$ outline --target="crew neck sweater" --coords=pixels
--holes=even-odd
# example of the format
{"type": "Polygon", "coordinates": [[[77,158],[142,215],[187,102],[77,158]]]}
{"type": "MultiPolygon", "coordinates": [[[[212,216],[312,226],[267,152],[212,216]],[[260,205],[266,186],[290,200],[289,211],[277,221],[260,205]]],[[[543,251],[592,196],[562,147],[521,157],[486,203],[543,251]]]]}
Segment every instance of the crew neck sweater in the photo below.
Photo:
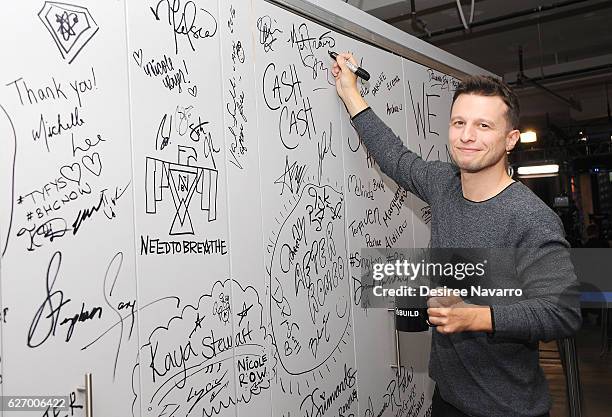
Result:
{"type": "Polygon", "coordinates": [[[431,206],[431,248],[503,248],[523,250],[523,256],[519,256],[510,275],[504,277],[506,287],[520,286],[524,292],[521,300],[501,300],[491,306],[494,333],[466,332],[447,335],[433,329],[429,369],[429,375],[436,383],[443,399],[469,415],[476,417],[532,417],[547,413],[552,405],[547,384],[539,362],[538,342],[562,338],[574,334],[581,325],[581,320],[576,276],[567,250],[569,246],[559,217],[522,182],[513,182],[495,196],[480,202],[473,202],[463,197],[460,168],[450,162],[426,161],[408,149],[393,132],[369,107],[353,117],[353,124],[362,141],[383,172],[404,188],[431,206]]]}

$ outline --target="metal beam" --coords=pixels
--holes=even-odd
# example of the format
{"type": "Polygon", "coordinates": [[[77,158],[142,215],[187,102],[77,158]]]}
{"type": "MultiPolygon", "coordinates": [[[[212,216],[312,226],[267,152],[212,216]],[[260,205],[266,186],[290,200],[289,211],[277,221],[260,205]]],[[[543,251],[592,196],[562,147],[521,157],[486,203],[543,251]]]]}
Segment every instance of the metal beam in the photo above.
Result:
{"type": "MultiPolygon", "coordinates": [[[[417,10],[416,14],[419,17],[421,17],[441,12],[448,10],[456,9],[457,5],[455,1],[450,1],[443,4],[432,6],[425,8],[417,10]]],[[[393,24],[402,22],[411,19],[411,13],[403,13],[403,14],[383,19],[386,23],[393,24]]],[[[372,14],[376,15],[376,9],[367,11],[372,14]]],[[[476,4],[486,1],[487,0],[476,0],[476,4]]]]}
{"type": "Polygon", "coordinates": [[[579,102],[572,98],[568,98],[564,97],[552,90],[544,86],[535,80],[531,79],[527,77],[523,76],[523,79],[532,84],[536,87],[547,93],[555,98],[560,101],[566,104],[571,108],[580,112],[582,112],[582,107],[579,102]]]}
{"type": "MultiPolygon", "coordinates": [[[[603,55],[545,66],[541,68],[533,68],[524,70],[524,75],[537,81],[555,81],[569,76],[574,77],[577,75],[589,75],[601,71],[607,71],[608,76],[612,79],[612,54],[605,54],[603,55]]],[[[516,82],[519,75],[518,71],[514,72],[509,72],[503,75],[504,80],[509,84],[516,82]]]]}
{"type": "Polygon", "coordinates": [[[517,75],[516,85],[519,86],[523,85],[524,80],[545,92],[574,109],[581,112],[582,108],[579,102],[578,102],[572,98],[566,98],[562,96],[554,91],[542,85],[535,80],[530,78],[524,74],[523,59],[523,51],[522,46],[519,46],[519,72],[517,75]]]}
{"type": "Polygon", "coordinates": [[[534,25],[534,24],[547,22],[575,16],[579,14],[597,11],[612,7],[612,1],[606,0],[599,1],[594,3],[592,0],[569,0],[560,3],[556,3],[548,6],[541,6],[519,11],[513,13],[474,22],[470,26],[470,31],[467,33],[462,25],[455,26],[431,32],[431,36],[422,35],[418,37],[434,43],[438,46],[474,38],[534,25]],[[460,35],[448,37],[445,36],[459,32],[460,35]],[[494,24],[506,22],[508,24],[500,25],[494,24]]]}

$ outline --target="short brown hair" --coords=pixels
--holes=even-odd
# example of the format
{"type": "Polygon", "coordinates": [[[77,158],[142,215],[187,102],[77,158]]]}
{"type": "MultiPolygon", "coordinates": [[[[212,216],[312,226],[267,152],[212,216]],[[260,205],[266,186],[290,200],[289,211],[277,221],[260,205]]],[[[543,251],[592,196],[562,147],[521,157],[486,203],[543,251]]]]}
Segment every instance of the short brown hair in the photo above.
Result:
{"type": "Polygon", "coordinates": [[[496,96],[501,98],[507,106],[506,118],[511,130],[518,129],[519,124],[520,112],[519,101],[517,96],[507,84],[500,80],[491,76],[476,75],[468,77],[461,82],[454,94],[452,104],[462,94],[472,94],[484,96],[496,96]]]}

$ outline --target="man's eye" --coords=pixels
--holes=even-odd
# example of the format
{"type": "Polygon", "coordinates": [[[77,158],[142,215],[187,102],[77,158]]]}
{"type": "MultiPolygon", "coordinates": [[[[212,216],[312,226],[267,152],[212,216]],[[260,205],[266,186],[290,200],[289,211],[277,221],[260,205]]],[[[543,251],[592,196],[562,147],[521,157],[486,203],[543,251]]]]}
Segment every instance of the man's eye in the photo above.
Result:
{"type": "Polygon", "coordinates": [[[489,128],[489,125],[485,123],[481,123],[480,126],[483,128],[489,128]]]}
{"type": "Polygon", "coordinates": [[[464,122],[462,121],[455,121],[454,124],[456,126],[463,126],[464,122]]]}

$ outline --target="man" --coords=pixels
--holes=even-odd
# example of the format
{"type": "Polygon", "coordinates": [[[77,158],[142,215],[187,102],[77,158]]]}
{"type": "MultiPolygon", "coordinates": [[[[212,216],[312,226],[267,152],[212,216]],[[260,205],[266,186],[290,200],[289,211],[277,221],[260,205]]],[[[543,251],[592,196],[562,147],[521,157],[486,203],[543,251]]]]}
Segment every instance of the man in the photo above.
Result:
{"type": "Polygon", "coordinates": [[[405,147],[400,140],[371,110],[358,91],[355,76],[346,66],[346,59],[356,64],[351,54],[340,54],[332,69],[338,93],[344,103],[363,142],[382,170],[391,178],[431,206],[431,247],[438,248],[530,248],[514,261],[512,281],[525,290],[523,299],[491,305],[471,305],[456,297],[435,297],[428,300],[429,322],[436,326],[432,339],[429,374],[436,383],[431,416],[471,416],[476,417],[547,416],[551,403],[544,374],[539,366],[538,342],[570,336],[580,327],[581,321],[575,275],[567,251],[568,246],[560,219],[522,183],[514,181],[507,173],[507,152],[513,149],[518,139],[519,106],[517,97],[505,84],[491,77],[476,76],[466,79],[458,88],[453,99],[449,129],[449,147],[454,164],[438,161],[426,162],[405,147]]]}

